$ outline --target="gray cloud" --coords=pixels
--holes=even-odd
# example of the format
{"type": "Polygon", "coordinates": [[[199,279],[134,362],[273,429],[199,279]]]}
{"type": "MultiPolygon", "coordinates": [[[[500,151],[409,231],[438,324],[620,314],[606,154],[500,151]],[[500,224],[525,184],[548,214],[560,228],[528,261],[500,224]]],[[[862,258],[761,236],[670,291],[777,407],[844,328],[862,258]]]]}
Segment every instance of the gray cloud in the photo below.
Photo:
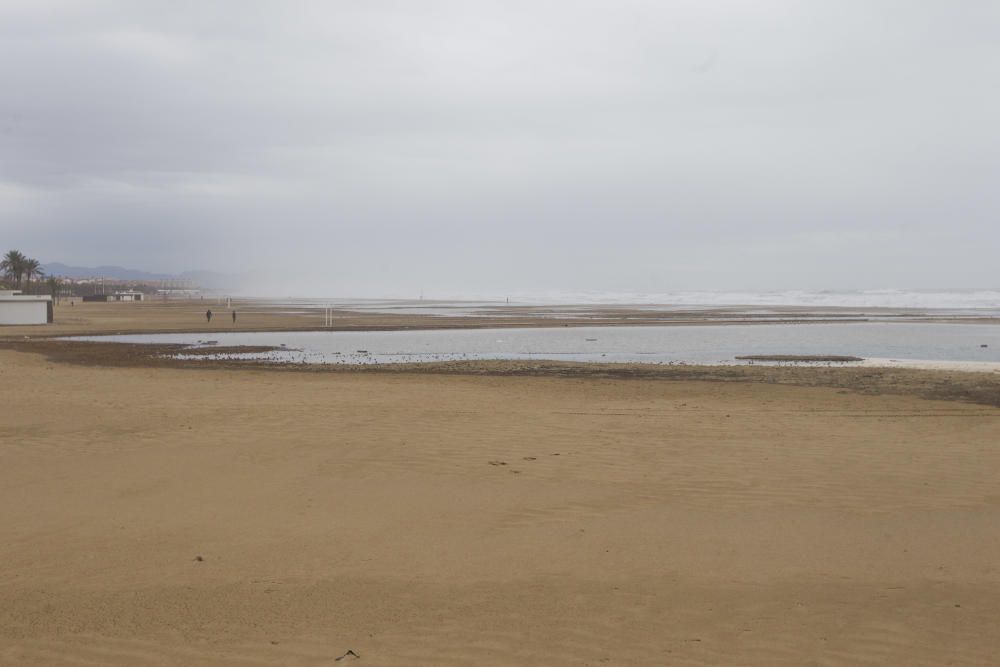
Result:
{"type": "Polygon", "coordinates": [[[212,3],[8,2],[0,7],[0,242],[51,262],[121,264],[162,271],[207,268],[226,271],[264,270],[287,291],[412,295],[420,287],[452,293],[538,289],[800,288],[995,284],[1000,137],[993,126],[1000,115],[1000,12],[992,2],[645,2],[637,1],[212,3]]]}

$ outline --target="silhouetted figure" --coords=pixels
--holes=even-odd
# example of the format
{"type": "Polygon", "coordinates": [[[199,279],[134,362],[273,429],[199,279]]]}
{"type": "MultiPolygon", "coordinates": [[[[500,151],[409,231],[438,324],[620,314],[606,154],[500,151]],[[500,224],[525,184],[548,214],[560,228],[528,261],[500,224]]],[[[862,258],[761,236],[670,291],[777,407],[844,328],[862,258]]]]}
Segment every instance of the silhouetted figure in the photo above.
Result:
{"type": "Polygon", "coordinates": [[[234,326],[237,320],[237,312],[234,310],[232,313],[232,321],[234,326]]]}
{"type": "Polygon", "coordinates": [[[206,318],[208,323],[210,323],[213,315],[212,311],[210,309],[206,311],[206,318]]]}

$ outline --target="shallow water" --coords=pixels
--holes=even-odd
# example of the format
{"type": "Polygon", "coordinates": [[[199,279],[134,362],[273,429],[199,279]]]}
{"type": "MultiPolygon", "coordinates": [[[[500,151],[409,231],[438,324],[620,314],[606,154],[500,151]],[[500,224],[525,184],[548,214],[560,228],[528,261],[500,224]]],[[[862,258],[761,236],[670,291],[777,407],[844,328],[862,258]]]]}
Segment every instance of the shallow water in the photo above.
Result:
{"type": "Polygon", "coordinates": [[[359,332],[240,332],[209,334],[156,334],[76,337],[72,340],[205,346],[206,341],[216,341],[217,346],[285,346],[284,350],[260,354],[225,355],[229,357],[290,362],[349,364],[426,362],[464,360],[553,360],[595,362],[683,363],[715,364],[737,363],[737,355],[842,355],[887,359],[1000,363],[1000,325],[933,323],[878,323],[867,323],[613,327],[571,327],[359,332]]]}

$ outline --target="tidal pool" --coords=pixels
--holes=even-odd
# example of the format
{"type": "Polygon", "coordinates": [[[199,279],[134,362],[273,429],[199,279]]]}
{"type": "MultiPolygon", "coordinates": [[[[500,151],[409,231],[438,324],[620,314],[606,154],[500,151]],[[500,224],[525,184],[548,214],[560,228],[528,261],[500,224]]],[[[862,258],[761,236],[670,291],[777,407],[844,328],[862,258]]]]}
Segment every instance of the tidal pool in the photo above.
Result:
{"type": "MultiPolygon", "coordinates": [[[[229,357],[299,363],[338,364],[407,363],[470,360],[555,360],[583,362],[725,364],[740,363],[735,357],[747,355],[849,355],[869,359],[1000,364],[1000,325],[980,324],[875,322],[871,323],[818,323],[692,326],[579,327],[410,330],[386,331],[231,332],[188,334],[147,334],[74,337],[70,340],[148,344],[181,344],[196,347],[272,346],[284,349],[259,353],[225,354],[229,357]]],[[[201,351],[196,358],[216,358],[201,351]]]]}

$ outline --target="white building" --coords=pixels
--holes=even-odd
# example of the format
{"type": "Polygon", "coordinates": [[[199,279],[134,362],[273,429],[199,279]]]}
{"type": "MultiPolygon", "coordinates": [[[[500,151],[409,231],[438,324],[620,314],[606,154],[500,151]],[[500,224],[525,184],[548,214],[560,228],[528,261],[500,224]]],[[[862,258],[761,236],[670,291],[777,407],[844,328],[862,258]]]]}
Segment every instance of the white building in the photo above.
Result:
{"type": "Polygon", "coordinates": [[[142,301],[144,296],[143,292],[131,291],[121,291],[111,294],[103,294],[87,295],[83,296],[83,302],[125,302],[142,301]]]}
{"type": "Polygon", "coordinates": [[[53,307],[51,297],[40,295],[23,295],[18,291],[0,291],[0,325],[30,325],[51,323],[53,319],[53,307]]]}

